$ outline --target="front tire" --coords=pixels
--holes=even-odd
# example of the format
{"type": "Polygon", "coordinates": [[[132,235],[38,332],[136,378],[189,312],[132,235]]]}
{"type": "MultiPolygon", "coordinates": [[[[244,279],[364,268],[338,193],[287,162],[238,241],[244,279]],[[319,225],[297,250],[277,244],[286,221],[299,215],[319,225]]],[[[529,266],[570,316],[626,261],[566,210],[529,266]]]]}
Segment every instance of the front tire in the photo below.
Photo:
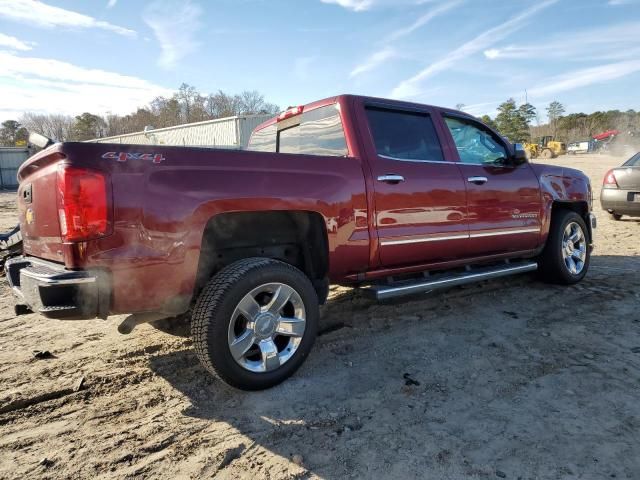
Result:
{"type": "Polygon", "coordinates": [[[277,385],[293,374],[302,364],[312,349],[317,333],[319,311],[317,295],[310,281],[305,274],[293,266],[276,260],[264,258],[251,258],[238,261],[226,267],[213,277],[200,294],[193,311],[191,328],[195,349],[199,360],[208,371],[232,386],[244,390],[261,390],[277,385]]]}
{"type": "Polygon", "coordinates": [[[621,214],[617,214],[613,212],[611,213],[610,214],[612,219],[616,221],[620,221],[622,219],[622,215],[621,214]]]}
{"type": "Polygon", "coordinates": [[[551,159],[555,157],[554,153],[551,149],[547,148],[544,148],[541,153],[541,157],[544,159],[551,159]]]}
{"type": "Polygon", "coordinates": [[[587,273],[590,261],[590,250],[587,226],[583,218],[574,211],[566,210],[559,210],[553,213],[549,235],[544,249],[538,260],[540,277],[546,282],[567,285],[574,284],[582,280],[587,273]]]}

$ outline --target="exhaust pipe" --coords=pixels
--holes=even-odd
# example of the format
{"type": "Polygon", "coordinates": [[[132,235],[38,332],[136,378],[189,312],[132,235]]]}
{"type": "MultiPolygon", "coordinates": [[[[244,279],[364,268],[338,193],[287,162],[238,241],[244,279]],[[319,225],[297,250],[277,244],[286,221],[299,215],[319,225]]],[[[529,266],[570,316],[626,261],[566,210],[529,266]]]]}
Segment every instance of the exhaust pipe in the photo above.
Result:
{"type": "Polygon", "coordinates": [[[33,312],[27,305],[17,304],[14,307],[15,315],[18,316],[33,313],[33,312]]]}

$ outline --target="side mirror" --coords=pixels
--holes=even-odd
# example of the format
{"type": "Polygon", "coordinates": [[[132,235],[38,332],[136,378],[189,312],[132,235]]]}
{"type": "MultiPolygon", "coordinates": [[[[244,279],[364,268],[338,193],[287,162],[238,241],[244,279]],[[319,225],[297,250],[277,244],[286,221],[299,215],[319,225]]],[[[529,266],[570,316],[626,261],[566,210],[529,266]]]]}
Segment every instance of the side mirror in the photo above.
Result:
{"type": "Polygon", "coordinates": [[[518,144],[514,144],[514,153],[512,157],[512,163],[516,165],[520,165],[526,163],[528,160],[526,152],[522,144],[516,143],[518,144]]]}

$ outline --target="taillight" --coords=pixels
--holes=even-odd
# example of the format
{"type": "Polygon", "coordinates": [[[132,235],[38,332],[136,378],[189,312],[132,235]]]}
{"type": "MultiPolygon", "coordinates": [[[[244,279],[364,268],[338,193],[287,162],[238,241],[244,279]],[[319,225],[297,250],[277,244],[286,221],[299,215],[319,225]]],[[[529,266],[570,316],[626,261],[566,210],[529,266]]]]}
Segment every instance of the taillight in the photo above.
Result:
{"type": "Polygon", "coordinates": [[[603,184],[604,189],[605,188],[619,188],[619,187],[616,180],[615,175],[613,170],[610,170],[605,176],[603,184]]]}
{"type": "Polygon", "coordinates": [[[109,209],[110,194],[106,176],[99,172],[62,164],[57,170],[57,192],[58,210],[61,233],[64,241],[83,241],[97,238],[110,234],[112,228],[109,209]]]}

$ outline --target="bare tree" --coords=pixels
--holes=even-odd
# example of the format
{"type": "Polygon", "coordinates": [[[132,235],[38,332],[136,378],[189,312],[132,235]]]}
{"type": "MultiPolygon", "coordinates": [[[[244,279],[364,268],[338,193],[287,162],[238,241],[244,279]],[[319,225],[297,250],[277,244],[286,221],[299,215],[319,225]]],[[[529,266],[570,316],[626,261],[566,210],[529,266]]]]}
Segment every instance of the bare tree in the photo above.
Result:
{"type": "Polygon", "coordinates": [[[219,118],[237,115],[240,113],[241,105],[241,97],[238,95],[228,95],[220,90],[215,94],[209,95],[207,99],[207,109],[212,118],[219,118]]]}
{"type": "Polygon", "coordinates": [[[59,114],[39,114],[28,112],[20,117],[20,122],[27,130],[41,134],[58,141],[65,141],[71,139],[73,129],[74,121],[73,117],[59,114]]]}
{"type": "Polygon", "coordinates": [[[241,103],[240,106],[240,113],[245,115],[260,114],[274,114],[278,113],[279,109],[277,105],[272,104],[265,102],[264,95],[255,90],[253,91],[245,91],[240,94],[241,103]]]}

